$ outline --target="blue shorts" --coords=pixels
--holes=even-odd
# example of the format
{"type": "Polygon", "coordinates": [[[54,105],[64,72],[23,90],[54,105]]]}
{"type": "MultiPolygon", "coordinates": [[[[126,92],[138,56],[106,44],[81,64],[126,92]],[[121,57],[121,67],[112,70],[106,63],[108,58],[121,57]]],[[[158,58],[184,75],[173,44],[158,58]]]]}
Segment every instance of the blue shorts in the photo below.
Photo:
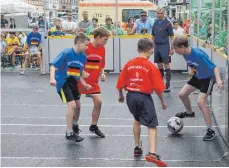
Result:
{"type": "Polygon", "coordinates": [[[170,48],[170,44],[168,43],[164,43],[166,44],[155,44],[154,55],[154,63],[162,63],[166,64],[171,62],[171,57],[169,56],[170,48]]]}
{"type": "Polygon", "coordinates": [[[137,121],[141,123],[139,124],[146,126],[150,128],[154,128],[158,126],[158,121],[156,113],[156,111],[153,100],[150,94],[145,94],[137,92],[128,92],[126,98],[127,103],[129,110],[137,121]]]}

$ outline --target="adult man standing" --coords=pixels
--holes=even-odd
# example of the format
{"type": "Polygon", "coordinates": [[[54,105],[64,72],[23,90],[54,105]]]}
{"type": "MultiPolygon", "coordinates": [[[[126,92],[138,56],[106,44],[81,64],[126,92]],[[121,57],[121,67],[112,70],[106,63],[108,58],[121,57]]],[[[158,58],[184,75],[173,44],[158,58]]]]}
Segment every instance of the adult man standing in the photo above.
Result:
{"type": "Polygon", "coordinates": [[[147,13],[146,11],[142,11],[141,14],[141,18],[136,20],[136,21],[133,28],[130,32],[127,32],[128,35],[132,35],[136,32],[138,34],[143,34],[141,33],[142,29],[144,29],[148,31],[145,33],[150,34],[151,34],[153,23],[152,19],[149,17],[147,17],[147,13]]]}
{"type": "Polygon", "coordinates": [[[171,59],[170,55],[174,53],[174,52],[171,46],[170,48],[170,39],[173,40],[173,36],[174,36],[172,25],[170,21],[169,22],[167,18],[165,18],[165,12],[163,8],[159,8],[157,11],[157,18],[158,18],[155,22],[153,26],[152,33],[152,40],[153,38],[155,44],[154,55],[154,62],[158,64],[157,65],[161,73],[162,77],[164,77],[164,70],[166,73],[166,88],[164,92],[170,92],[170,84],[171,74],[170,65],[171,59]]]}
{"type": "Polygon", "coordinates": [[[89,12],[85,11],[82,13],[83,19],[81,22],[80,21],[78,26],[80,30],[81,31],[85,33],[88,27],[91,26],[92,26],[92,22],[88,19],[88,13],[89,12]]]}

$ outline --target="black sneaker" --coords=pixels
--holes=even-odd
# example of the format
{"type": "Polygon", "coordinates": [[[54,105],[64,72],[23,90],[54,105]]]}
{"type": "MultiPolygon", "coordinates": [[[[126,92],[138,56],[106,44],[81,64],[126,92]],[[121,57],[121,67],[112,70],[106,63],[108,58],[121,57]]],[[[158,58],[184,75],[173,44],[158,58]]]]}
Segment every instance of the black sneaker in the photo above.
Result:
{"type": "Polygon", "coordinates": [[[210,141],[214,139],[216,135],[214,130],[208,128],[207,131],[206,135],[203,137],[203,141],[210,141]]]}
{"type": "Polygon", "coordinates": [[[79,135],[79,131],[82,131],[79,129],[79,125],[74,125],[73,123],[72,129],[75,134],[79,135]]]}
{"type": "Polygon", "coordinates": [[[89,131],[91,131],[91,132],[96,134],[97,135],[102,138],[105,138],[105,136],[99,129],[97,125],[92,125],[89,127],[89,131]]]}
{"type": "Polygon", "coordinates": [[[190,114],[189,114],[186,112],[182,112],[178,113],[174,116],[180,118],[191,117],[195,117],[195,113],[193,112],[190,114]]]}
{"type": "Polygon", "coordinates": [[[143,151],[141,147],[136,146],[134,149],[134,156],[136,156],[137,157],[142,155],[143,151]]]}
{"type": "Polygon", "coordinates": [[[165,88],[164,92],[170,92],[170,84],[166,83],[166,90],[165,88]]]}
{"type": "Polygon", "coordinates": [[[67,133],[66,131],[66,139],[69,140],[70,140],[74,142],[80,142],[84,140],[84,139],[85,138],[81,137],[75,133],[73,132],[72,131],[68,137],[67,133]]]}

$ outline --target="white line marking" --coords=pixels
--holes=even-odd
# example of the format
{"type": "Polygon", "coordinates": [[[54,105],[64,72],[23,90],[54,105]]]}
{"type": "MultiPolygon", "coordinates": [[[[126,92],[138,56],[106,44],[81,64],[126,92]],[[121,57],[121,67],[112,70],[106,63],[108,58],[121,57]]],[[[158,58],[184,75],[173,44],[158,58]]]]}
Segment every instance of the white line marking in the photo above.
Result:
{"type": "MultiPolygon", "coordinates": [[[[36,127],[42,127],[40,126],[45,127],[66,127],[66,125],[57,125],[41,124],[1,124],[1,126],[21,126],[36,127]]],[[[99,125],[99,127],[103,127],[118,128],[126,128],[124,127],[128,128],[126,127],[130,128],[131,127],[132,129],[133,125],[99,125]]],[[[192,128],[206,128],[206,126],[185,126],[183,127],[192,128]]],[[[91,125],[80,125],[80,127],[88,127],[91,125]]],[[[211,126],[214,127],[225,127],[225,125],[220,125],[218,126],[211,126]]],[[[156,127],[163,128],[168,127],[166,126],[158,126],[156,127]]]]}
{"type": "MultiPolygon", "coordinates": [[[[131,158],[78,158],[62,157],[1,157],[1,159],[17,159],[21,160],[25,159],[42,160],[95,160],[112,161],[145,161],[145,159],[141,158],[135,158],[137,159],[131,158]]],[[[168,162],[203,162],[203,160],[164,160],[163,158],[163,161],[168,162]]],[[[204,162],[216,162],[219,160],[204,160],[204,162]]]]}
{"type": "MultiPolygon", "coordinates": [[[[20,116],[0,116],[0,118],[10,118],[25,119],[51,119],[66,120],[66,117],[48,117],[32,116],[26,116],[28,117],[20,116]]],[[[128,121],[132,121],[135,119],[131,118],[105,118],[101,117],[103,118],[99,118],[99,120],[115,120],[128,121]]],[[[203,117],[197,117],[193,118],[186,118],[185,120],[201,119],[203,119],[203,117]]],[[[89,117],[80,117],[80,120],[91,120],[91,118],[89,117]]],[[[170,117],[156,117],[159,119],[167,119],[170,117]]],[[[132,117],[131,115],[130,117],[132,117]]]]}
{"type": "MultiPolygon", "coordinates": [[[[9,135],[24,136],[65,136],[65,134],[28,134],[12,133],[0,133],[2,135],[9,135]]],[[[184,136],[180,134],[176,136],[177,135],[171,135],[173,134],[164,136],[158,135],[158,137],[166,138],[171,137],[171,138],[175,137],[182,138],[203,138],[203,136],[185,136],[184,134],[184,136]]],[[[120,133],[120,135],[116,134],[106,134],[106,137],[133,137],[133,135],[129,134],[125,134],[121,135],[120,133]]],[[[95,136],[95,134],[79,134],[82,136],[95,136]]],[[[148,137],[148,135],[141,135],[141,137],[148,137]]]]}
{"type": "MultiPolygon", "coordinates": [[[[62,104],[49,104],[51,105],[47,104],[1,104],[1,106],[25,106],[40,107],[66,107],[66,105],[62,104]]],[[[119,103],[121,104],[103,104],[102,107],[127,107],[127,106],[124,102],[123,104],[119,103]]],[[[82,104],[81,107],[92,107],[95,105],[91,104],[82,104]]],[[[179,104],[177,105],[168,105],[168,107],[184,107],[181,103],[179,106],[179,104]]],[[[222,106],[222,104],[216,104],[213,106],[222,106]]],[[[192,107],[196,107],[199,105],[192,105],[192,107]]]]}

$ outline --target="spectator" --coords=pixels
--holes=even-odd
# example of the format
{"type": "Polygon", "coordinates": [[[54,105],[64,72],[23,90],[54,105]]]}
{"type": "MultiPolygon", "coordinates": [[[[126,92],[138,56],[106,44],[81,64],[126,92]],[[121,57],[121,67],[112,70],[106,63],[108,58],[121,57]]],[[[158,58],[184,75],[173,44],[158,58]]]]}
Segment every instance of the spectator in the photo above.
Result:
{"type": "MultiPolygon", "coordinates": [[[[43,31],[44,31],[45,27],[45,20],[43,16],[39,16],[39,18],[38,25],[40,30],[43,31]]],[[[48,22],[46,22],[46,27],[48,30],[48,22]]]]}
{"type": "Polygon", "coordinates": [[[112,24],[112,18],[110,17],[106,17],[105,19],[105,23],[104,27],[109,31],[111,35],[115,35],[115,28],[112,24]]]}
{"type": "Polygon", "coordinates": [[[153,25],[153,22],[151,18],[147,17],[147,13],[146,11],[142,11],[141,14],[141,18],[136,20],[136,21],[133,28],[130,32],[126,32],[130,35],[132,35],[136,32],[137,34],[141,34],[141,30],[144,28],[145,29],[147,29],[147,33],[150,34],[151,34],[153,25]]]}
{"type": "Polygon", "coordinates": [[[60,24],[56,25],[56,29],[52,34],[52,36],[65,36],[65,34],[62,30],[62,26],[63,25],[60,24]]]}
{"type": "Polygon", "coordinates": [[[8,24],[8,22],[4,17],[4,15],[1,15],[1,28],[7,28],[8,24]]]}
{"type": "Polygon", "coordinates": [[[175,27],[173,29],[174,35],[185,35],[185,30],[181,27],[179,26],[178,21],[175,20],[173,23],[173,27],[175,27]]]}
{"type": "Polygon", "coordinates": [[[25,55],[25,60],[23,65],[23,69],[20,74],[25,76],[26,72],[31,55],[32,56],[36,56],[40,65],[40,70],[41,74],[45,74],[45,72],[43,70],[43,65],[41,56],[41,52],[40,52],[42,47],[41,42],[41,34],[37,31],[39,31],[39,26],[34,24],[33,31],[28,35],[26,43],[23,49],[24,52],[26,52],[25,55]]]}
{"type": "Polygon", "coordinates": [[[16,27],[15,19],[11,18],[10,19],[10,26],[8,26],[12,29],[15,29],[16,27]]]}
{"type": "MultiPolygon", "coordinates": [[[[124,35],[124,31],[123,30],[120,26],[120,22],[118,22],[118,27],[117,25],[118,29],[118,35],[124,35]]],[[[116,21],[114,27],[116,28],[116,21]]]]}
{"type": "Polygon", "coordinates": [[[23,32],[19,32],[18,37],[22,46],[24,46],[26,42],[27,38],[26,34],[23,32]]]}
{"type": "Polygon", "coordinates": [[[87,29],[86,34],[88,35],[92,35],[94,31],[94,28],[95,30],[98,26],[98,18],[92,18],[92,26],[89,26],[87,29]]]}
{"type": "Polygon", "coordinates": [[[9,32],[10,36],[9,38],[6,38],[7,48],[7,54],[5,55],[10,56],[12,56],[12,65],[14,69],[15,66],[15,61],[16,53],[18,50],[20,45],[20,41],[19,40],[17,36],[16,38],[16,33],[14,32],[9,32]]]}
{"type": "Polygon", "coordinates": [[[2,32],[1,37],[1,48],[0,52],[1,54],[5,52],[6,50],[7,45],[5,39],[6,37],[2,32]]]}
{"type": "Polygon", "coordinates": [[[68,13],[68,17],[66,21],[64,21],[62,25],[63,29],[63,33],[64,32],[67,34],[73,34],[74,31],[75,33],[76,29],[78,32],[77,25],[72,19],[72,13],[68,13]]]}
{"type": "Polygon", "coordinates": [[[85,11],[82,13],[83,19],[81,22],[79,22],[78,28],[79,26],[79,31],[84,32],[86,32],[88,27],[91,26],[92,26],[92,22],[88,19],[88,13],[89,12],[85,11]]]}

